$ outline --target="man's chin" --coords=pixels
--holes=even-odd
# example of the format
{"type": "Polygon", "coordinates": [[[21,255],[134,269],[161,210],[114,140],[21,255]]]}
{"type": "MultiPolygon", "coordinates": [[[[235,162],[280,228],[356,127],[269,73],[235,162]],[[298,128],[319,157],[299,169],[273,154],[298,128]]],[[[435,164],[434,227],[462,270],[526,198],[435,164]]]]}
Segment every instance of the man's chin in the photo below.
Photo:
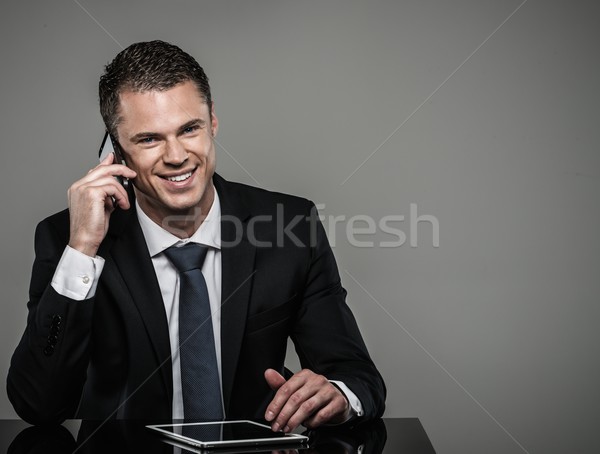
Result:
{"type": "Polygon", "coordinates": [[[165,218],[170,216],[189,217],[196,218],[203,215],[202,211],[200,201],[195,203],[191,203],[171,204],[167,205],[164,211],[165,215],[165,218]]]}

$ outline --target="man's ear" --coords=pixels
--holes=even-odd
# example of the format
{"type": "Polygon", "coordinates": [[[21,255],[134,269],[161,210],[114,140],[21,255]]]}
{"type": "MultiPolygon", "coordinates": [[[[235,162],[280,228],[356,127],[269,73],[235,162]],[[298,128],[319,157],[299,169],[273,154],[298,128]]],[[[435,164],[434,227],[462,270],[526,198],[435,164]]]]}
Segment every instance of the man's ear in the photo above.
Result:
{"type": "Polygon", "coordinates": [[[218,123],[219,125],[218,119],[215,114],[214,106],[214,102],[211,101],[210,113],[211,119],[211,134],[213,138],[216,137],[218,130],[218,123]]]}

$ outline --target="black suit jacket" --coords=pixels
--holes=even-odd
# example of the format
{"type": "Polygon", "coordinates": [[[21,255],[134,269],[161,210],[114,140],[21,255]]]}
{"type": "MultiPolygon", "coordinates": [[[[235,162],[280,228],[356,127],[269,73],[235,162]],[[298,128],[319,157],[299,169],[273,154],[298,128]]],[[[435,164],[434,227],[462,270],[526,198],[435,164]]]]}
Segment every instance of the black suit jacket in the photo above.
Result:
{"type": "MultiPolygon", "coordinates": [[[[215,174],[214,182],[220,198],[222,215],[222,303],[221,310],[222,384],[225,409],[228,418],[262,419],[266,406],[273,396],[263,377],[264,369],[272,368],[283,373],[287,339],[291,337],[303,366],[332,380],[341,380],[359,397],[365,409],[364,420],[380,416],[384,411],[385,386],[367,351],[353,316],[347,305],[334,258],[313,204],[307,200],[228,182],[215,174]]],[[[8,395],[19,416],[30,422],[59,421],[70,418],[170,419],[172,406],[172,374],[167,320],[157,279],[134,209],[113,212],[108,233],[98,252],[106,261],[94,298],[77,302],[56,293],[50,283],[69,236],[68,210],[43,220],[36,230],[34,262],[30,289],[29,311],[26,330],[13,356],[7,382],[8,395]]]]}

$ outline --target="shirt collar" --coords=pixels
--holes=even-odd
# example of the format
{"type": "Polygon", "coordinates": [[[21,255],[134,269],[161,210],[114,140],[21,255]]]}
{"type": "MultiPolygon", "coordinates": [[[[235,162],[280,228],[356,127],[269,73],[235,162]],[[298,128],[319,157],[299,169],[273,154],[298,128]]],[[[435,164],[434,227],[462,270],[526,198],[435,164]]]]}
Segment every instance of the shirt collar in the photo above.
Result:
{"type": "Polygon", "coordinates": [[[219,197],[215,189],[213,203],[206,217],[200,226],[190,238],[181,239],[167,231],[150,219],[141,208],[137,200],[135,203],[138,219],[151,257],[153,257],[174,245],[179,243],[184,244],[189,242],[201,244],[221,250],[221,226],[220,224],[221,212],[219,197]]]}

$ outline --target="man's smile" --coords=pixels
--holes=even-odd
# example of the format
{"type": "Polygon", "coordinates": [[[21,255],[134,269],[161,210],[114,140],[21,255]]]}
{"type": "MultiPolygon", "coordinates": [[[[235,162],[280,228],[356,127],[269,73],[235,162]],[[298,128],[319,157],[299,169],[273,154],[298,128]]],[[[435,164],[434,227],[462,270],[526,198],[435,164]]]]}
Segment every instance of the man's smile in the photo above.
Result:
{"type": "Polygon", "coordinates": [[[172,175],[161,175],[161,179],[162,178],[168,181],[175,182],[181,182],[186,180],[190,178],[193,174],[196,169],[192,169],[184,173],[180,173],[172,175]]]}

